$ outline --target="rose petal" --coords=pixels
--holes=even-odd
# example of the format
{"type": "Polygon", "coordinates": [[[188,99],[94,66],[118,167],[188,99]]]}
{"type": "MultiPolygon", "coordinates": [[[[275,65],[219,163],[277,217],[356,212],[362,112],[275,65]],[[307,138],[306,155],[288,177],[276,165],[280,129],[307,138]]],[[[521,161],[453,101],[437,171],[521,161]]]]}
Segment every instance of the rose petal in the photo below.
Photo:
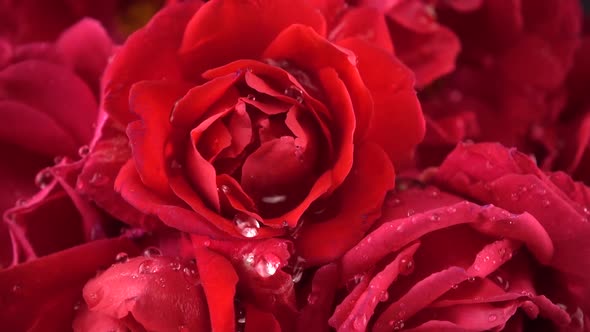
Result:
{"type": "Polygon", "coordinates": [[[162,79],[174,81],[182,81],[182,71],[178,62],[177,53],[187,23],[200,6],[201,1],[191,1],[164,7],[144,28],[139,30],[127,39],[125,46],[115,56],[105,72],[103,80],[103,88],[104,94],[103,101],[104,107],[111,116],[118,121],[125,124],[135,119],[128,107],[129,91],[132,84],[144,80],[158,80],[162,79]],[[153,54],[159,54],[155,58],[153,54]]]}
{"type": "Polygon", "coordinates": [[[159,81],[143,81],[133,85],[129,92],[129,102],[130,110],[139,116],[140,120],[132,122],[127,126],[127,131],[134,161],[139,175],[146,186],[162,195],[171,194],[166,173],[167,163],[166,148],[172,128],[168,120],[173,106],[177,100],[183,96],[187,89],[181,85],[159,81]]]}
{"type": "Polygon", "coordinates": [[[407,68],[386,52],[358,39],[348,39],[340,42],[341,45],[350,49],[358,56],[358,67],[363,80],[371,92],[375,104],[374,113],[369,130],[369,139],[382,146],[393,162],[398,165],[407,160],[416,145],[423,139],[425,130],[425,123],[420,105],[415,92],[412,74],[407,68]]]}
{"type": "Polygon", "coordinates": [[[60,294],[71,291],[79,294],[84,283],[95,274],[96,270],[111,263],[117,253],[123,251],[131,253],[135,250],[130,240],[125,238],[100,240],[72,248],[29,262],[7,269],[0,270],[0,297],[5,301],[0,316],[4,328],[13,331],[22,331],[35,324],[36,320],[48,318],[42,312],[47,309],[47,305],[57,305],[61,308],[57,312],[70,313],[65,323],[69,326],[72,320],[73,308],[77,297],[72,298],[68,301],[60,302],[60,294]],[[37,277],[43,274],[43,278],[37,277]]]}
{"type": "Polygon", "coordinates": [[[195,252],[199,273],[208,304],[212,330],[223,332],[231,332],[235,331],[234,306],[235,286],[239,279],[230,262],[222,256],[205,248],[196,247],[195,252]]]}
{"type": "Polygon", "coordinates": [[[181,326],[193,331],[203,331],[208,330],[209,324],[203,290],[192,266],[169,257],[160,256],[156,257],[138,257],[130,259],[126,262],[114,265],[87,283],[83,289],[84,298],[90,310],[101,312],[118,319],[122,319],[129,314],[147,330],[168,331],[177,331],[181,326]]]}
{"type": "Polygon", "coordinates": [[[336,214],[325,220],[320,220],[316,223],[304,224],[298,237],[296,243],[299,254],[303,257],[312,265],[328,262],[339,257],[361,239],[365,233],[380,214],[381,203],[387,191],[393,187],[394,173],[388,158],[378,146],[368,143],[357,147],[352,171],[346,180],[334,194],[332,198],[335,202],[336,214]]]}
{"type": "Polygon", "coordinates": [[[206,70],[240,59],[253,59],[260,58],[264,49],[284,29],[293,24],[299,23],[311,27],[321,35],[325,35],[325,22],[321,15],[303,1],[295,3],[285,0],[264,0],[255,2],[231,2],[215,1],[206,3],[193,17],[187,25],[180,50],[184,61],[188,64],[186,69],[196,77],[206,70]]]}

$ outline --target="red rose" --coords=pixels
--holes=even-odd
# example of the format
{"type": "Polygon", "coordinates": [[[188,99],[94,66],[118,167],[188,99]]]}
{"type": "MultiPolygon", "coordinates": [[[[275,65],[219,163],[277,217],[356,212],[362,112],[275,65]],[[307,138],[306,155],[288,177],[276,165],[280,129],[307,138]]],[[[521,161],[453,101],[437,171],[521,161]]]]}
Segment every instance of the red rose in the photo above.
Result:
{"type": "Polygon", "coordinates": [[[512,329],[537,329],[550,322],[561,330],[576,331],[587,330],[589,319],[583,314],[590,309],[588,300],[590,268],[587,257],[590,250],[587,240],[590,236],[589,209],[590,188],[574,182],[564,173],[543,174],[528,156],[495,144],[462,145],[453,151],[430,180],[437,185],[425,187],[418,182],[399,182],[397,190],[386,199],[383,215],[368,235],[338,261],[320,268],[314,276],[306,308],[302,311],[301,322],[310,326],[329,326],[344,331],[362,331],[368,326],[371,331],[411,330],[416,331],[474,331],[512,329]],[[343,298],[334,296],[343,291],[347,295],[343,298]],[[331,309],[336,297],[336,308],[331,309]]]}
{"type": "MultiPolygon", "coordinates": [[[[117,175],[115,186],[125,200],[143,213],[156,216],[166,224],[184,231],[216,237],[260,238],[282,235],[304,223],[296,241],[301,254],[313,262],[326,261],[338,256],[356,242],[379,215],[379,206],[386,191],[393,186],[393,163],[406,159],[423,134],[423,121],[409,72],[387,52],[359,38],[351,37],[332,43],[325,38],[325,18],[302,1],[270,2],[211,1],[205,4],[192,2],[169,6],[160,12],[146,27],[130,37],[106,71],[103,105],[109,115],[108,126],[125,125],[132,153],[117,175]],[[321,242],[327,234],[338,236],[337,244],[321,242]]],[[[110,211],[121,203],[107,202],[96,201],[110,211]]],[[[93,153],[110,153],[103,147],[93,147],[93,153]]],[[[105,141],[99,136],[97,145],[105,141]]]]}
{"type": "MultiPolygon", "coordinates": [[[[98,80],[112,50],[112,44],[102,27],[92,20],[83,20],[61,34],[56,43],[15,44],[0,38],[0,151],[7,159],[0,167],[0,181],[4,189],[0,192],[0,214],[4,214],[7,209],[15,205],[23,205],[25,200],[38,190],[35,184],[35,174],[45,167],[54,164],[54,158],[66,156],[75,159],[82,147],[90,142],[98,107],[98,80]]],[[[0,226],[0,265],[5,266],[18,261],[12,250],[10,236],[4,221],[0,226]]],[[[37,186],[47,187],[52,181],[50,174],[46,172],[38,175],[37,186]]],[[[57,195],[63,198],[66,194],[49,193],[54,189],[47,189],[43,195],[57,195]]],[[[47,202],[55,203],[55,199],[48,198],[47,202]]],[[[55,243],[55,248],[65,248],[55,243]]],[[[42,199],[37,197],[35,205],[42,199]]],[[[29,253],[24,257],[35,257],[29,253]]],[[[60,184],[51,184],[52,188],[60,184]]],[[[75,243],[68,242],[69,247],[75,243]]]]}
{"type": "Polygon", "coordinates": [[[521,151],[535,156],[544,169],[552,169],[554,161],[564,148],[557,131],[561,123],[567,120],[569,111],[566,107],[566,78],[569,70],[573,74],[579,70],[572,67],[575,52],[580,42],[581,10],[579,0],[560,1],[556,0],[528,1],[487,1],[477,10],[470,12],[451,12],[443,10],[439,13],[439,23],[449,27],[459,38],[462,50],[457,60],[456,68],[451,74],[421,91],[421,98],[427,119],[428,134],[419,150],[417,161],[420,167],[437,165],[460,140],[493,141],[516,147],[521,151]]]}

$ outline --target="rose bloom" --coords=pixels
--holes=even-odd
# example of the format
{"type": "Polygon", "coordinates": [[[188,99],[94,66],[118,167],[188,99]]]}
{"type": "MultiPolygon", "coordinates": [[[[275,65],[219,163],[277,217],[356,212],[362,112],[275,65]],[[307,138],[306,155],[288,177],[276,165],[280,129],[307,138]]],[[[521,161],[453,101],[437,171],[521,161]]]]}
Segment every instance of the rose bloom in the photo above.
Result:
{"type": "Polygon", "coordinates": [[[590,266],[588,261],[590,228],[590,188],[575,182],[563,172],[544,174],[527,155],[497,144],[488,143],[458,146],[435,172],[430,171],[421,178],[431,184],[427,186],[417,180],[398,181],[398,187],[386,198],[383,215],[364,239],[335,262],[322,267],[315,273],[300,321],[310,329],[328,330],[328,325],[340,331],[390,331],[394,330],[433,331],[533,330],[588,331],[590,266]]]}
{"type": "Polygon", "coordinates": [[[325,262],[337,257],[359,240],[377,217],[386,191],[393,187],[394,164],[407,161],[423,135],[423,119],[413,86],[412,74],[389,53],[366,39],[343,35],[333,42],[326,39],[326,18],[304,1],[266,2],[209,1],[205,4],[188,2],[170,5],[156,15],[148,25],[130,37],[113,59],[105,72],[102,105],[109,116],[98,126],[96,140],[79,181],[81,191],[110,213],[131,224],[142,223],[127,215],[127,203],[145,215],[155,216],[165,224],[183,231],[216,238],[263,238],[293,234],[300,254],[311,263],[325,262]],[[112,181],[96,186],[90,180],[98,174],[112,181]],[[125,201],[112,199],[117,195],[108,190],[113,180],[115,188],[125,201]],[[338,233],[338,242],[325,243],[322,238],[338,233]]]}
{"type": "MultiPolygon", "coordinates": [[[[11,162],[4,162],[0,167],[0,180],[4,188],[0,193],[0,213],[8,217],[7,209],[15,205],[22,206],[41,187],[50,187],[41,195],[48,196],[46,202],[51,201],[55,203],[68,195],[62,191],[54,193],[53,188],[61,184],[52,183],[51,175],[47,172],[37,173],[60,158],[78,159],[79,150],[84,151],[84,146],[90,142],[94,130],[92,126],[98,111],[99,78],[112,51],[112,42],[102,27],[95,21],[86,18],[63,32],[55,42],[16,43],[0,37],[0,152],[9,158],[11,162]]],[[[15,235],[26,231],[14,226],[14,214],[10,213],[8,224],[0,223],[0,266],[7,266],[19,261],[17,248],[11,248],[11,237],[24,237],[15,235]],[[12,229],[10,236],[8,228],[12,229]]],[[[29,250],[25,257],[36,257],[33,251],[29,250]]],[[[71,185],[75,185],[75,177],[69,180],[71,185]]],[[[66,248],[54,242],[55,248],[66,248]]],[[[72,241],[66,240],[67,245],[73,245],[72,241]]],[[[35,201],[34,205],[41,200],[37,197],[35,201]]],[[[67,224],[68,217],[62,220],[67,224]]]]}
{"type": "MultiPolygon", "coordinates": [[[[476,141],[495,141],[533,155],[544,169],[575,170],[571,163],[576,152],[567,151],[575,146],[586,146],[576,141],[584,141],[582,131],[579,138],[563,142],[562,125],[569,122],[577,112],[575,123],[579,123],[587,109],[572,112],[577,93],[573,90],[580,80],[573,77],[587,77],[583,72],[583,54],[581,34],[582,12],[578,0],[545,0],[541,1],[485,1],[473,11],[452,11],[440,6],[434,7],[438,23],[447,27],[458,37],[461,47],[454,69],[451,73],[428,85],[419,93],[427,120],[428,134],[417,154],[418,167],[437,165],[459,141],[469,139],[476,141]]],[[[569,132],[576,129],[570,126],[569,132]]]]}

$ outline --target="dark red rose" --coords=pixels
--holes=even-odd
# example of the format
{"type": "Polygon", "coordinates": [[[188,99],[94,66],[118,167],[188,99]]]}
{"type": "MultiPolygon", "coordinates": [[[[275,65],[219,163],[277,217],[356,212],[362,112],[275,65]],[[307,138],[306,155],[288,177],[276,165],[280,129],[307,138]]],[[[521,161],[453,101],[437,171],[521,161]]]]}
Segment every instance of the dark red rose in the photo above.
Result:
{"type": "MultiPolygon", "coordinates": [[[[284,236],[303,224],[295,242],[302,255],[312,264],[328,261],[340,255],[357,241],[379,215],[379,208],[386,191],[393,187],[393,164],[407,160],[423,133],[423,121],[414,91],[411,73],[388,52],[360,38],[351,37],[332,42],[326,39],[326,19],[306,2],[246,1],[190,2],[167,6],[143,29],[131,36],[112,61],[105,74],[103,105],[109,116],[97,133],[96,145],[92,147],[89,166],[94,171],[83,171],[80,186],[92,188],[86,175],[119,169],[115,186],[125,201],[144,214],[155,216],[169,226],[188,232],[211,236],[216,239],[284,236]],[[132,151],[123,166],[124,137],[117,128],[124,125],[132,151]],[[116,161],[102,163],[95,154],[117,155],[116,161]],[[337,244],[322,242],[326,235],[338,236],[337,244]],[[111,152],[114,136],[122,144],[111,152]]],[[[124,203],[108,200],[114,195],[102,189],[89,194],[108,211],[120,210],[124,203]]],[[[138,222],[130,216],[128,222],[138,222]]]]}
{"type": "Polygon", "coordinates": [[[587,331],[590,320],[583,314],[590,309],[588,300],[590,268],[587,258],[590,248],[587,241],[590,235],[589,206],[590,189],[561,173],[543,174],[529,157],[512,149],[507,149],[498,144],[461,145],[450,154],[438,170],[425,179],[434,185],[426,185],[416,180],[398,180],[397,190],[389,195],[384,205],[383,215],[369,234],[339,260],[318,270],[313,279],[307,305],[299,319],[311,326],[330,326],[340,331],[384,331],[399,330],[424,331],[543,330],[552,325],[563,331],[587,331]]]}
{"type": "Polygon", "coordinates": [[[428,134],[419,150],[417,159],[420,167],[437,165],[460,140],[493,141],[515,147],[528,154],[533,154],[544,169],[555,169],[554,162],[561,150],[568,149],[574,145],[561,143],[559,129],[567,117],[567,76],[570,70],[573,76],[578,69],[572,67],[576,50],[580,44],[581,10],[579,0],[560,1],[554,0],[528,1],[486,1],[478,10],[467,12],[440,10],[438,17],[440,23],[450,28],[459,38],[462,50],[457,59],[456,69],[450,74],[424,89],[420,94],[427,119],[428,134]]]}
{"type": "MultiPolygon", "coordinates": [[[[60,189],[54,189],[67,184],[52,181],[50,171],[35,175],[46,167],[54,164],[55,158],[78,158],[79,150],[84,153],[84,146],[90,142],[98,107],[98,82],[112,50],[111,41],[99,24],[91,20],[83,20],[61,34],[55,43],[14,44],[8,40],[0,39],[0,153],[7,157],[0,167],[0,181],[4,189],[0,192],[0,215],[17,203],[19,211],[43,210],[47,208],[58,214],[49,213],[55,216],[72,216],[77,209],[70,203],[57,207],[73,196],[73,190],[67,193],[60,189]],[[48,188],[28,202],[28,206],[22,206],[29,197],[39,190],[39,186],[48,188]],[[49,204],[43,208],[39,206],[49,204]]],[[[4,266],[18,262],[19,249],[11,248],[11,240],[23,242],[27,235],[10,235],[6,223],[2,222],[0,226],[0,265],[4,266]]],[[[57,242],[50,244],[44,241],[50,247],[62,249],[79,242],[65,235],[67,244],[57,242]]],[[[25,258],[52,252],[42,249],[36,254],[27,249],[28,253],[20,252],[25,258]]],[[[18,217],[20,225],[32,232],[36,232],[35,227],[28,227],[29,223],[18,217]]],[[[11,213],[12,220],[6,220],[15,232],[14,220],[20,213],[11,213]]],[[[68,186],[75,186],[75,176],[66,180],[68,186]]],[[[47,210],[39,215],[26,217],[36,219],[45,214],[47,210]]],[[[69,217],[59,221],[69,223],[69,217]]],[[[63,173],[66,168],[60,168],[63,173]]]]}

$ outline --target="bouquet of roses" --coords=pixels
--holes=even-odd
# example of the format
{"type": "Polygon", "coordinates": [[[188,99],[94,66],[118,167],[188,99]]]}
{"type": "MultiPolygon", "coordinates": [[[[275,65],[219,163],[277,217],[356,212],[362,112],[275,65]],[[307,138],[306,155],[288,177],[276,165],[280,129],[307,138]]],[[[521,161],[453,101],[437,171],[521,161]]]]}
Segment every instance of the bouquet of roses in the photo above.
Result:
{"type": "Polygon", "coordinates": [[[107,0],[0,0],[0,215],[0,331],[140,331],[291,332],[346,331],[590,331],[590,24],[580,0],[107,0]]]}

